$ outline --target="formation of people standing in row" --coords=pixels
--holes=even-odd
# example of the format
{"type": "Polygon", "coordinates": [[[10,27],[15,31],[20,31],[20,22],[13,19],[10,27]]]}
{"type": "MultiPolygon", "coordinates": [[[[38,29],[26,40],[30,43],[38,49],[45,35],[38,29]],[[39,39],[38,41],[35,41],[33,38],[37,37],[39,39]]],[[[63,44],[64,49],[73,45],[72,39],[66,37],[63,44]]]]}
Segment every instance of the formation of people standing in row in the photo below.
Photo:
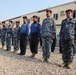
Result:
{"type": "MultiPolygon", "coordinates": [[[[46,17],[43,21],[42,26],[38,21],[38,16],[34,15],[33,18],[33,23],[29,26],[28,20],[27,16],[24,16],[23,19],[23,23],[20,28],[20,22],[18,21],[16,21],[16,25],[15,29],[13,26],[13,22],[11,21],[9,21],[9,25],[7,27],[5,23],[6,22],[2,22],[2,28],[0,28],[0,32],[2,48],[2,50],[5,45],[6,42],[6,49],[7,47],[6,51],[10,51],[11,50],[11,39],[13,43],[12,44],[13,44],[14,52],[17,52],[19,49],[20,47],[20,51],[19,55],[25,55],[26,53],[27,41],[29,40],[30,49],[31,53],[32,53],[31,58],[34,58],[37,53],[38,55],[38,47],[39,41],[41,41],[42,49],[42,54],[43,52],[42,57],[43,57],[42,61],[47,62],[49,62],[49,60],[51,52],[54,52],[56,41],[56,23],[54,18],[52,18],[52,10],[46,10],[46,17]]],[[[70,69],[71,67],[72,61],[73,63],[73,58],[75,49],[76,37],[76,19],[75,21],[72,17],[72,13],[73,13],[72,9],[67,9],[65,13],[66,13],[66,19],[63,20],[61,24],[60,37],[60,44],[62,56],[63,63],[59,66],[64,67],[66,67],[70,69]]]]}

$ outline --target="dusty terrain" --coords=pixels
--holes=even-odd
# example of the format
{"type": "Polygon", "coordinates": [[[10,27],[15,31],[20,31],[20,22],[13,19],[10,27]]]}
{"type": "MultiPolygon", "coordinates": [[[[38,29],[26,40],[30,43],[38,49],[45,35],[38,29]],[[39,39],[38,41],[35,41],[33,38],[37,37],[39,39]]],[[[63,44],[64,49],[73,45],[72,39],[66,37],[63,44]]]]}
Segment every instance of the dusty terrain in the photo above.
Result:
{"type": "Polygon", "coordinates": [[[21,56],[16,53],[11,52],[14,50],[12,48],[12,51],[10,52],[8,52],[4,50],[0,49],[0,75],[76,75],[76,56],[74,57],[73,68],[71,70],[64,68],[60,67],[59,65],[62,63],[61,54],[58,53],[58,49],[56,49],[54,53],[51,53],[51,57],[49,61],[51,62],[49,63],[45,63],[39,60],[43,59],[42,58],[42,53],[41,49],[39,49],[39,53],[37,54],[35,59],[31,59],[30,56],[31,54],[29,48],[28,48],[25,56],[21,56]]]}

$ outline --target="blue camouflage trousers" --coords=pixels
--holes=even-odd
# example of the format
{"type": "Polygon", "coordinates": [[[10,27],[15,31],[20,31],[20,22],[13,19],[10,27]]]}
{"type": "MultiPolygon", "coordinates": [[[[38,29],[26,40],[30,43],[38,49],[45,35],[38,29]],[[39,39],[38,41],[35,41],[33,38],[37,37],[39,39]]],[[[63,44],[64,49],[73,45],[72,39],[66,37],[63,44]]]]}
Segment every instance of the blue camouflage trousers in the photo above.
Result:
{"type": "Polygon", "coordinates": [[[14,51],[15,50],[19,50],[20,44],[20,40],[18,38],[14,37],[13,40],[14,51]]]}
{"type": "Polygon", "coordinates": [[[73,52],[75,48],[74,47],[74,41],[70,39],[71,40],[61,40],[61,44],[62,52],[62,59],[64,63],[71,63],[73,60],[73,52]]]}
{"type": "Polygon", "coordinates": [[[1,42],[2,46],[5,46],[5,36],[1,36],[1,42]]]}
{"type": "Polygon", "coordinates": [[[9,50],[11,50],[11,35],[10,34],[6,36],[6,48],[9,50]]]}
{"type": "Polygon", "coordinates": [[[50,38],[42,38],[42,48],[43,54],[43,58],[50,58],[51,48],[52,43],[52,39],[50,38]]]}

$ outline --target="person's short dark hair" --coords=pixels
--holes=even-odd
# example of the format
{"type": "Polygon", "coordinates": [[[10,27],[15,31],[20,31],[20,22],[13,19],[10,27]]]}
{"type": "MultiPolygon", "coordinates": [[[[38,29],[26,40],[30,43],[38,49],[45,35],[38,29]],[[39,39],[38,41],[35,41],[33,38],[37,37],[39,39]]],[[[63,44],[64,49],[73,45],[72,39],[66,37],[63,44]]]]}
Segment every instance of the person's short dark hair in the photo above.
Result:
{"type": "Polygon", "coordinates": [[[34,15],[33,18],[37,18],[38,20],[38,16],[34,15]]]}
{"type": "Polygon", "coordinates": [[[20,21],[16,21],[16,23],[20,23],[20,21]]]}
{"type": "Polygon", "coordinates": [[[5,21],[1,22],[5,24],[5,21]]]}
{"type": "Polygon", "coordinates": [[[13,23],[13,21],[9,20],[9,22],[13,23]]]}
{"type": "Polygon", "coordinates": [[[23,19],[27,19],[27,16],[24,16],[23,19]]]}

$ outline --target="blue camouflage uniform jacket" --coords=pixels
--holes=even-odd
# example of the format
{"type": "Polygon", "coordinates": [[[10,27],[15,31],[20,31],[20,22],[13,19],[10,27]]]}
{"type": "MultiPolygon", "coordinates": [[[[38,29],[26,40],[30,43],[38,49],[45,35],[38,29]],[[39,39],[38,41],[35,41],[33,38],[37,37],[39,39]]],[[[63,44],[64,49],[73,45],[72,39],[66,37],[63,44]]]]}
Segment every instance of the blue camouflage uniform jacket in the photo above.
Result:
{"type": "Polygon", "coordinates": [[[46,37],[44,38],[48,37],[52,37],[52,35],[56,33],[56,26],[54,22],[55,21],[54,18],[47,18],[43,20],[43,23],[41,29],[41,37],[46,37]]]}
{"type": "Polygon", "coordinates": [[[60,35],[60,39],[66,40],[71,39],[75,39],[76,41],[76,23],[74,19],[72,18],[71,18],[68,20],[67,18],[63,20],[61,26],[60,35]]]}
{"type": "Polygon", "coordinates": [[[6,26],[3,26],[1,30],[1,36],[6,36],[6,26]]]}
{"type": "Polygon", "coordinates": [[[18,26],[16,27],[15,28],[13,32],[13,37],[16,38],[20,38],[20,27],[18,26]]]}
{"type": "Polygon", "coordinates": [[[12,26],[10,24],[7,28],[6,33],[8,37],[8,35],[12,36],[13,30],[12,31],[12,26]]]}

